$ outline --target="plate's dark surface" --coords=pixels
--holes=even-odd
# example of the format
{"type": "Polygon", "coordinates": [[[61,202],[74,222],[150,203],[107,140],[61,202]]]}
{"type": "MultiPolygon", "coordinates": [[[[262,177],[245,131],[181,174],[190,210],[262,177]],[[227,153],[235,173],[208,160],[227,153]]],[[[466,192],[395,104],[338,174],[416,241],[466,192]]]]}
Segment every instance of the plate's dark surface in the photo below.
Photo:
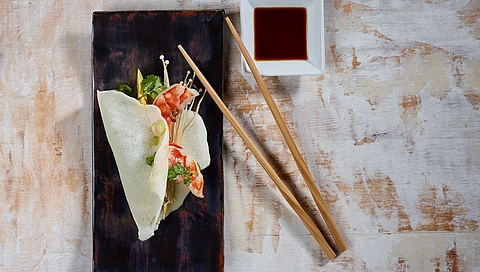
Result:
{"type": "MultiPolygon", "coordinates": [[[[211,165],[202,171],[205,179],[204,198],[199,199],[190,194],[181,208],[167,217],[160,225],[154,236],[143,242],[138,240],[137,230],[126,201],[112,153],[106,138],[95,94],[96,90],[116,89],[123,81],[135,85],[135,74],[138,67],[145,76],[152,73],[163,75],[163,66],[158,57],[162,54],[171,62],[168,67],[170,83],[180,82],[190,68],[178,50],[176,45],[181,44],[193,59],[217,92],[221,94],[223,90],[223,39],[224,11],[127,11],[123,12],[94,12],[93,17],[93,36],[92,45],[93,61],[94,131],[94,210],[93,225],[94,271],[223,271],[223,197],[222,138],[222,114],[207,94],[204,100],[200,111],[207,128],[211,159],[211,165]]],[[[200,83],[196,82],[197,87],[202,87],[200,83]]]]}

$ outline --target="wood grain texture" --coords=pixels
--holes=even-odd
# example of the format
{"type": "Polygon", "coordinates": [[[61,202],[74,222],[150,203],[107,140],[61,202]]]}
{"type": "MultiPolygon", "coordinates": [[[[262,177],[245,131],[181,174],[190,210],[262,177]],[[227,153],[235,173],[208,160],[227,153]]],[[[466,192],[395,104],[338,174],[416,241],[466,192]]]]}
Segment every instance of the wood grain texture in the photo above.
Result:
{"type": "MultiPolygon", "coordinates": [[[[267,77],[266,83],[290,129],[347,244],[348,250],[330,261],[282,199],[280,194],[228,123],[224,120],[225,220],[225,271],[478,271],[480,267],[480,194],[480,79],[480,17],[478,0],[448,1],[444,0],[402,1],[371,0],[365,1],[329,0],[325,2],[326,73],[318,77],[267,77]]],[[[91,19],[94,10],[224,9],[239,31],[239,0],[131,1],[49,1],[5,1],[0,3],[2,19],[0,26],[0,187],[0,271],[90,271],[92,267],[92,178],[91,19]]],[[[282,178],[288,179],[308,211],[314,205],[276,126],[253,79],[243,75],[240,69],[240,55],[232,37],[226,33],[227,78],[224,101],[256,144],[262,148],[282,178]]],[[[313,214],[323,226],[318,214],[313,214]]]]}

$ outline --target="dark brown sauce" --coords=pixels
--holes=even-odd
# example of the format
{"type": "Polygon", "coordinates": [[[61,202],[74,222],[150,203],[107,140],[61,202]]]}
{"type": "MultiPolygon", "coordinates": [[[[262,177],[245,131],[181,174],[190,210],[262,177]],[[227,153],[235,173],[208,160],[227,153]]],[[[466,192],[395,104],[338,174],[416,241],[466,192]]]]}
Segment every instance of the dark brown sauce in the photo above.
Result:
{"type": "Polygon", "coordinates": [[[306,8],[300,7],[259,7],[254,9],[254,59],[260,61],[298,60],[308,60],[307,49],[307,12],[306,8]]]}

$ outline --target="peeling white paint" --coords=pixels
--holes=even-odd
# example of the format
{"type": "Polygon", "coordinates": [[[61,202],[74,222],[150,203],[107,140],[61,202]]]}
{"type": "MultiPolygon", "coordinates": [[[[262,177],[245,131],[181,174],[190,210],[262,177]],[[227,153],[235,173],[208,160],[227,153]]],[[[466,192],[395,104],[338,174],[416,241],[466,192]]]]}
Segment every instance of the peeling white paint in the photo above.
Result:
{"type": "MultiPolygon", "coordinates": [[[[224,144],[225,194],[225,271],[480,271],[480,238],[479,234],[480,186],[480,51],[478,2],[463,0],[388,1],[382,0],[354,1],[334,0],[325,2],[326,73],[320,76],[264,78],[282,112],[349,248],[334,260],[328,259],[229,124],[225,121],[224,144]]],[[[34,270],[87,271],[92,268],[91,193],[91,130],[91,112],[90,79],[91,15],[94,10],[202,9],[224,8],[235,25],[239,26],[239,1],[171,0],[134,2],[128,1],[33,2],[25,1],[1,3],[0,48],[0,128],[0,213],[3,223],[0,227],[0,271],[34,270]]],[[[312,200],[253,78],[243,76],[240,71],[240,54],[231,36],[227,34],[227,86],[225,103],[300,198],[307,211],[318,217],[312,200]]]]}

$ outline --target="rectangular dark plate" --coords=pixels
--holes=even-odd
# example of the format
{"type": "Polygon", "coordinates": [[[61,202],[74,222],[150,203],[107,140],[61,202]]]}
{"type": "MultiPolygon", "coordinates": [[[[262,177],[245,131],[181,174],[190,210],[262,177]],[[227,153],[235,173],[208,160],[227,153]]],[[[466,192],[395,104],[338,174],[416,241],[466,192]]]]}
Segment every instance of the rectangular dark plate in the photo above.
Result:
{"type": "MultiPolygon", "coordinates": [[[[138,239],[136,226],[129,209],[119,177],[115,161],[106,137],[97,102],[96,90],[116,89],[123,81],[135,86],[135,75],[138,67],[144,76],[153,73],[163,76],[163,67],[158,55],[162,54],[171,62],[168,67],[170,83],[180,82],[190,68],[176,47],[180,44],[183,46],[219,94],[223,93],[223,40],[224,12],[220,10],[210,11],[149,11],[93,12],[93,57],[94,137],[94,198],[93,235],[94,271],[223,271],[223,213],[222,114],[208,94],[202,103],[200,114],[203,118],[207,128],[211,159],[211,165],[202,171],[205,181],[204,193],[206,198],[199,199],[190,194],[181,208],[168,216],[160,225],[154,236],[143,242],[138,239]]],[[[199,87],[204,87],[198,82],[194,82],[199,87]]]]}

